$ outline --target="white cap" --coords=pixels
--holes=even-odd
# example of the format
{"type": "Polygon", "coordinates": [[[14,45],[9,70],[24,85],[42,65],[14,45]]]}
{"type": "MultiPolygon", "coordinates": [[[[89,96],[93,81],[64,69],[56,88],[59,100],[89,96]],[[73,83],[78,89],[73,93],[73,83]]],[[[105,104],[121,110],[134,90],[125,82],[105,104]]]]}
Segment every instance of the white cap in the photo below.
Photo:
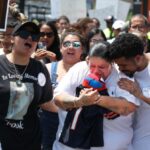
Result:
{"type": "Polygon", "coordinates": [[[121,29],[125,26],[125,22],[121,20],[117,20],[113,23],[112,28],[115,29],[121,29]]]}

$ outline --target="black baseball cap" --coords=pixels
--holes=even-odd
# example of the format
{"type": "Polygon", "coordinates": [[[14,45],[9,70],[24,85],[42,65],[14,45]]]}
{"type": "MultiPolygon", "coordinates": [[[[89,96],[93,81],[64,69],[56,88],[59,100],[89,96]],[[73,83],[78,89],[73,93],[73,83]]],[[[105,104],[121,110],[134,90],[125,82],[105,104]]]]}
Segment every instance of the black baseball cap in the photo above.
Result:
{"type": "Polygon", "coordinates": [[[27,28],[29,28],[30,29],[32,33],[36,34],[40,34],[40,30],[38,26],[33,22],[23,22],[25,23],[20,23],[16,25],[12,33],[13,36],[17,34],[16,33],[27,28]]]}

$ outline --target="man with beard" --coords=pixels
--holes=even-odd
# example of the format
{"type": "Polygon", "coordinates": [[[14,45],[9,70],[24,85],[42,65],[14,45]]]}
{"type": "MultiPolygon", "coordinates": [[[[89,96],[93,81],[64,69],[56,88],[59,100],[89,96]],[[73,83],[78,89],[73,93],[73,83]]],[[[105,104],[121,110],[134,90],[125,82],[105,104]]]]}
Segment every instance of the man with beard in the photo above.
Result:
{"type": "Polygon", "coordinates": [[[120,71],[121,71],[130,77],[134,77],[136,82],[135,83],[126,79],[121,79],[118,83],[121,88],[126,90],[128,91],[139,99],[141,100],[141,104],[139,108],[137,109],[134,120],[134,133],[132,147],[133,150],[149,150],[150,148],[150,128],[149,123],[150,123],[149,119],[150,109],[150,81],[149,83],[150,75],[150,64],[148,60],[148,59],[144,53],[144,47],[141,40],[136,36],[132,34],[128,33],[127,34],[123,34],[117,37],[115,41],[112,44],[109,51],[110,53],[109,55],[112,60],[118,65],[120,71]]]}

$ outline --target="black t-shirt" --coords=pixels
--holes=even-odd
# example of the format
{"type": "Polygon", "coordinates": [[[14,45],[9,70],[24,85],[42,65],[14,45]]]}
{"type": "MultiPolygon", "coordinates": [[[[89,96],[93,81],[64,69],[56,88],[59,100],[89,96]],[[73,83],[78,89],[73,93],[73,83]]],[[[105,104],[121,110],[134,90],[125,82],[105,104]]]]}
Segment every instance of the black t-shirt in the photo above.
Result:
{"type": "MultiPolygon", "coordinates": [[[[13,64],[9,62],[5,55],[1,55],[0,58],[0,142],[2,146],[3,150],[40,150],[41,144],[41,133],[37,113],[39,105],[52,99],[53,94],[49,74],[46,68],[42,63],[31,58],[21,81],[21,85],[17,85],[17,77],[16,79],[17,74],[15,68],[13,64]]],[[[26,66],[15,65],[20,74],[24,71],[26,66]]]]}

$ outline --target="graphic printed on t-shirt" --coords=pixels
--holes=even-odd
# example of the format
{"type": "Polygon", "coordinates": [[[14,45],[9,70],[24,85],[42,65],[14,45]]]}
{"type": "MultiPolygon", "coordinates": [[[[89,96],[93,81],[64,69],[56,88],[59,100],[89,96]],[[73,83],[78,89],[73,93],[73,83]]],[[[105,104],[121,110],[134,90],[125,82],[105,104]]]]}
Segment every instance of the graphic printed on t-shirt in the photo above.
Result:
{"type": "Polygon", "coordinates": [[[22,86],[20,87],[19,88],[16,84],[16,82],[10,82],[10,98],[9,102],[8,111],[5,119],[22,120],[24,119],[22,118],[26,115],[28,108],[32,101],[29,101],[33,99],[34,90],[33,87],[33,83],[22,83],[22,86]]]}

